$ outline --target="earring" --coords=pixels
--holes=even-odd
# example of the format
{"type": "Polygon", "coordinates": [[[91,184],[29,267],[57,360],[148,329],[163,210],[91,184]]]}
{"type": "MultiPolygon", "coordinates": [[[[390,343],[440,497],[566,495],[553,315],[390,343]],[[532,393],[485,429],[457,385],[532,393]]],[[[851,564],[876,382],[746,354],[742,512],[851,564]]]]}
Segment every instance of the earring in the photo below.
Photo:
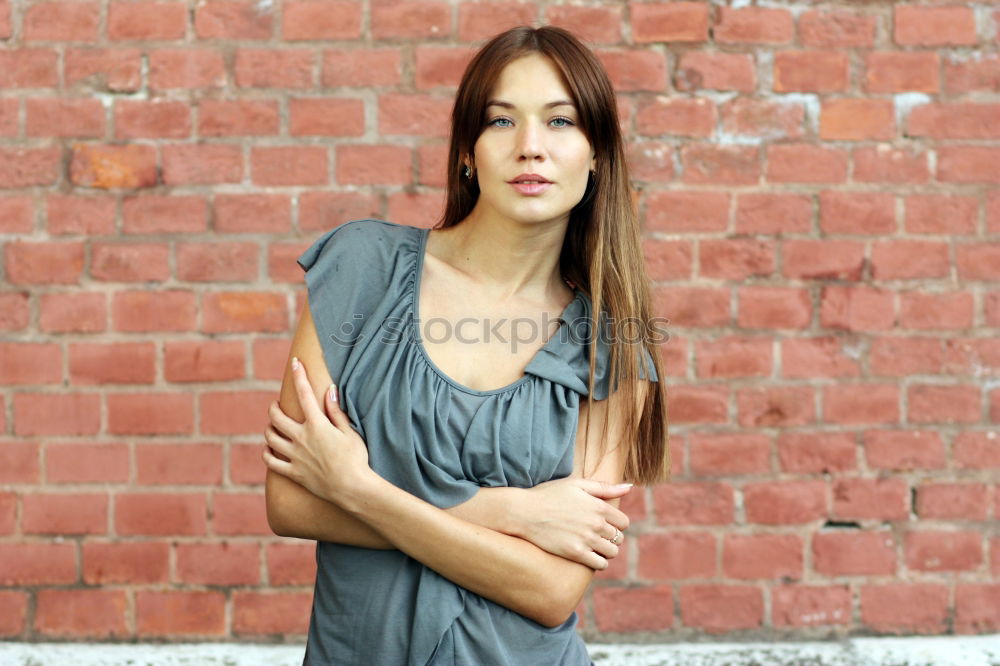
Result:
{"type": "Polygon", "coordinates": [[[464,169],[464,176],[467,178],[471,178],[472,172],[471,168],[467,165],[466,165],[464,169]]]}

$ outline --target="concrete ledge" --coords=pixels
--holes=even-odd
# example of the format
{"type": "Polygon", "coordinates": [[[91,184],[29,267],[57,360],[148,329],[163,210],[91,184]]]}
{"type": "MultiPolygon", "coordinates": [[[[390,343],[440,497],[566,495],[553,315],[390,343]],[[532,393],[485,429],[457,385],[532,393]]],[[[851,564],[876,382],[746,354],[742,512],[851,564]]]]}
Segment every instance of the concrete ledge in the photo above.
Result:
{"type": "Polygon", "coordinates": [[[717,643],[641,645],[588,645],[591,656],[599,666],[1000,666],[1000,634],[988,636],[968,636],[889,638],[852,638],[837,642],[823,642],[717,643]]]}
{"type": "MultiPolygon", "coordinates": [[[[590,652],[597,666],[1000,666],[1000,634],[985,636],[959,636],[915,638],[854,638],[836,642],[773,643],[687,643],[644,645],[610,644],[588,644],[590,652]]],[[[7,666],[159,666],[301,666],[304,645],[269,645],[237,643],[161,644],[13,643],[0,643],[0,664],[7,666]]]]}

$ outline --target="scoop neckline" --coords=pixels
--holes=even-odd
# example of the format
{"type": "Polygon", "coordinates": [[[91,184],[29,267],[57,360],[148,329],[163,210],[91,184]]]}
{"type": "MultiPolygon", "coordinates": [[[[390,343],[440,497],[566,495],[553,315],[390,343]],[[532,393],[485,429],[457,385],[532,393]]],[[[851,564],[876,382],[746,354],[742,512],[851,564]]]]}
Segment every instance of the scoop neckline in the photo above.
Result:
{"type": "Polygon", "coordinates": [[[477,390],[460,383],[449,376],[433,361],[424,346],[417,322],[419,318],[419,296],[422,279],[422,272],[430,228],[416,228],[419,235],[417,245],[416,258],[413,264],[414,278],[411,282],[410,304],[411,324],[411,341],[431,369],[443,380],[453,387],[463,392],[479,396],[489,396],[511,391],[529,380],[533,376],[527,371],[543,351],[558,339],[564,325],[567,312],[576,304],[582,293],[579,287],[573,286],[574,297],[559,315],[559,325],[553,334],[532,356],[527,363],[522,377],[505,386],[489,390],[477,390]]]}

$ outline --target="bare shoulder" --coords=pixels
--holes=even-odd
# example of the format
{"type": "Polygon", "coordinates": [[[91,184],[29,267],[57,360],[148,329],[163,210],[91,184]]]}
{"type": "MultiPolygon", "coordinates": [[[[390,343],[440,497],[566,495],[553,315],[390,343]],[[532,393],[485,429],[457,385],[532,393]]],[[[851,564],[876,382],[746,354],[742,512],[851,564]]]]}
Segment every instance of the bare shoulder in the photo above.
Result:
{"type": "Polygon", "coordinates": [[[303,415],[293,383],[291,365],[291,357],[296,357],[304,364],[310,382],[321,404],[323,393],[332,381],[326,363],[310,308],[308,302],[303,308],[296,328],[286,362],[279,403],[284,411],[295,418],[301,419],[303,415]]]}
{"type": "Polygon", "coordinates": [[[637,380],[635,401],[630,405],[626,403],[625,392],[620,387],[604,400],[594,400],[590,405],[584,396],[581,400],[575,450],[573,475],[611,483],[620,483],[623,479],[628,443],[623,441],[626,417],[629,411],[640,410],[646,401],[650,383],[647,379],[637,380]],[[607,427],[607,440],[602,436],[607,427]],[[586,431],[589,422],[589,439],[586,431]]]}

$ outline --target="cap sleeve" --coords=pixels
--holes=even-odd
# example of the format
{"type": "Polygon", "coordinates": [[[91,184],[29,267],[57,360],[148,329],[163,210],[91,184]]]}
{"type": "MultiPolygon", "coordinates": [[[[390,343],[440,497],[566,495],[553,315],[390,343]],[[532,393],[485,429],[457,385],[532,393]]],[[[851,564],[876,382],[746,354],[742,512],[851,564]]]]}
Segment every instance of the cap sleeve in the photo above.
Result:
{"type": "Polygon", "coordinates": [[[296,261],[305,272],[310,308],[329,372],[342,388],[343,407],[368,446],[370,467],[385,480],[443,509],[466,501],[480,489],[480,484],[464,479],[458,452],[447,432],[437,432],[435,424],[447,420],[445,415],[418,409],[400,419],[397,411],[384,412],[386,387],[391,385],[397,405],[415,405],[433,392],[429,374],[416,373],[402,381],[394,381],[386,373],[397,369],[390,362],[394,347],[383,339],[385,318],[411,284],[412,271],[400,269],[400,249],[411,235],[402,234],[402,227],[379,220],[367,219],[348,221],[320,236],[296,261]],[[427,418],[426,425],[415,429],[412,418],[427,418]]]}
{"type": "Polygon", "coordinates": [[[382,231],[376,220],[352,220],[324,233],[296,260],[304,271],[308,294],[308,303],[331,377],[341,376],[349,352],[357,342],[370,318],[379,297],[384,297],[391,281],[391,268],[385,264],[385,246],[376,235],[382,231]]]}

